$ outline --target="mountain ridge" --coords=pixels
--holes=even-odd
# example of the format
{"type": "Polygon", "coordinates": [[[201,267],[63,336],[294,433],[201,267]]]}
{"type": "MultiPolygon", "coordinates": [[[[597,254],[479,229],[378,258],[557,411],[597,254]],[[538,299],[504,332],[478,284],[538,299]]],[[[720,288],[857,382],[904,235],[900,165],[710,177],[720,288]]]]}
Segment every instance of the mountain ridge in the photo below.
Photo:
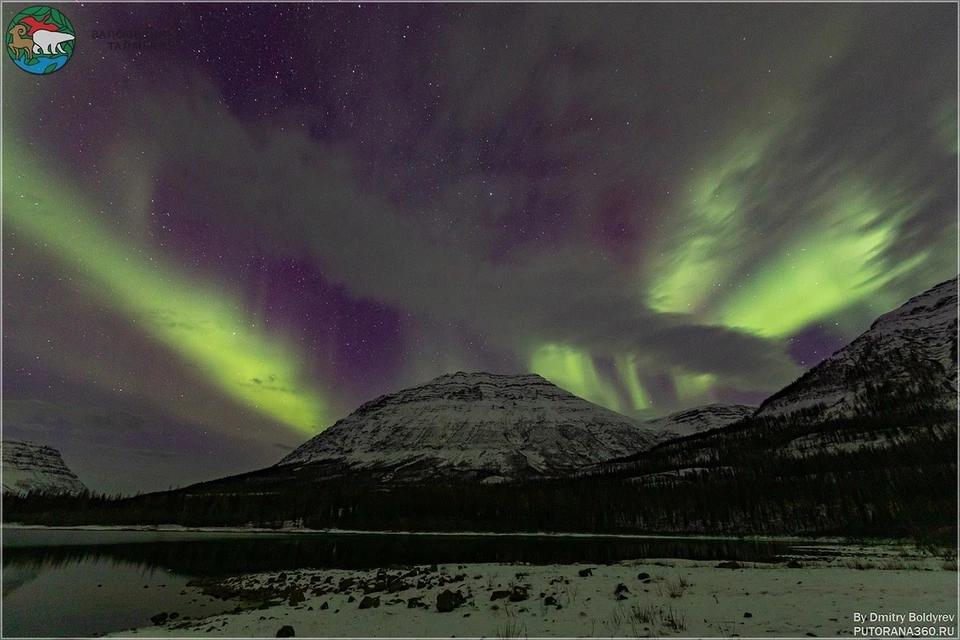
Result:
{"type": "Polygon", "coordinates": [[[803,416],[807,419],[825,419],[854,416],[873,409],[880,395],[896,392],[902,395],[932,394],[945,408],[957,408],[957,294],[958,278],[954,277],[938,284],[877,318],[865,332],[805,373],[799,378],[762,402],[757,412],[758,417],[803,416]]]}
{"type": "Polygon", "coordinates": [[[64,494],[81,494],[88,489],[73,472],[65,464],[59,451],[53,447],[19,439],[3,438],[2,445],[3,482],[2,489],[4,494],[35,493],[64,494]]]}
{"type": "Polygon", "coordinates": [[[476,477],[489,483],[521,477],[562,475],[574,471],[577,467],[655,445],[658,437],[635,420],[584,400],[535,374],[501,374],[457,372],[440,376],[428,382],[371,400],[283,458],[276,466],[303,465],[321,462],[356,470],[394,469],[385,475],[413,479],[438,472],[476,477]]]}
{"type": "Polygon", "coordinates": [[[713,403],[674,412],[662,417],[649,420],[642,423],[645,427],[653,429],[662,434],[661,441],[691,435],[728,426],[753,415],[758,408],[752,405],[713,403]]]}

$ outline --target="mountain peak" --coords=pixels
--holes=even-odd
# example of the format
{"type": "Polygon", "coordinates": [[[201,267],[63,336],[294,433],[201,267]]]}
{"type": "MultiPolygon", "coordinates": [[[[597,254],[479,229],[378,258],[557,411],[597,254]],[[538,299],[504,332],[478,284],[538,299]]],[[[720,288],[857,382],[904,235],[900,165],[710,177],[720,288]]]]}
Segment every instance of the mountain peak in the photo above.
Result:
{"type": "Polygon", "coordinates": [[[86,488],[76,475],[66,466],[59,451],[53,447],[23,440],[4,438],[2,442],[3,493],[63,493],[74,494],[83,492],[86,488]]]}
{"type": "Polygon", "coordinates": [[[371,400],[282,459],[277,466],[327,463],[340,468],[375,471],[382,476],[415,479],[437,474],[451,474],[481,478],[507,478],[566,474],[588,464],[646,449],[656,442],[655,434],[630,418],[577,397],[535,374],[503,374],[456,372],[437,377],[429,382],[371,400]]]}
{"type": "Polygon", "coordinates": [[[756,416],[785,416],[802,412],[818,418],[836,418],[856,415],[869,407],[876,411],[879,402],[892,399],[892,393],[945,407],[957,407],[957,376],[958,278],[954,277],[937,285],[878,318],[866,332],[806,373],[797,380],[763,402],[756,416]]]}
{"type": "Polygon", "coordinates": [[[751,416],[756,412],[757,407],[748,405],[716,403],[678,411],[663,417],[643,422],[644,426],[654,430],[661,434],[661,439],[667,439],[686,436],[719,428],[733,424],[751,416]]]}
{"type": "Polygon", "coordinates": [[[447,384],[452,382],[481,383],[498,385],[507,384],[514,384],[520,382],[528,382],[532,383],[549,382],[538,374],[531,373],[513,374],[506,374],[492,373],[480,371],[474,372],[457,371],[440,375],[426,383],[417,386],[426,386],[440,384],[447,384]]]}

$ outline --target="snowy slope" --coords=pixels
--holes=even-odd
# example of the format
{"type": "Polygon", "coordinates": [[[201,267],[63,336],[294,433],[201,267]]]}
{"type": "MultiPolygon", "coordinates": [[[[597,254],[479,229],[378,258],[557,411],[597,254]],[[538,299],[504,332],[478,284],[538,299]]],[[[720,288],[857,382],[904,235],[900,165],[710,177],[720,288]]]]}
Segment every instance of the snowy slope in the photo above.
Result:
{"type": "Polygon", "coordinates": [[[730,404],[712,404],[681,411],[659,418],[644,422],[643,426],[650,429],[660,435],[660,439],[664,440],[681,437],[703,432],[733,424],[751,416],[756,412],[757,407],[748,405],[730,404]]]}
{"type": "Polygon", "coordinates": [[[370,401],[281,460],[278,466],[327,462],[353,470],[388,470],[387,479],[417,479],[446,474],[464,475],[491,482],[532,475],[562,475],[585,465],[649,448],[658,440],[654,432],[629,418],[578,397],[533,374],[516,376],[458,372],[441,376],[428,383],[370,401]]]}
{"type": "Polygon", "coordinates": [[[79,493],[87,489],[74,473],[65,465],[59,452],[54,448],[26,441],[11,439],[2,439],[2,484],[4,493],[79,493]]]}
{"type": "Polygon", "coordinates": [[[796,381],[762,403],[757,417],[797,415],[798,411],[805,410],[818,420],[852,416],[876,406],[878,400],[896,394],[921,397],[940,406],[956,408],[957,404],[957,373],[958,279],[954,279],[942,283],[911,299],[900,307],[878,318],[868,330],[835,354],[812,369],[796,381]]]}

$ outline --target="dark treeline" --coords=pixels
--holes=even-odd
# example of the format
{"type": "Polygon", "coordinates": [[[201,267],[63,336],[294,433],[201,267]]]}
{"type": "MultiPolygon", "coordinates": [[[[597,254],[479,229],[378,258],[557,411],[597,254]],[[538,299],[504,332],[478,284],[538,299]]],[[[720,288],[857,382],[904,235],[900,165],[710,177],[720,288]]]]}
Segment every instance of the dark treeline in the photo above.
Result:
{"type": "Polygon", "coordinates": [[[320,477],[291,474],[289,470],[255,473],[178,490],[124,498],[89,495],[79,497],[5,496],[4,521],[52,525],[154,525],[279,527],[293,523],[309,528],[442,531],[559,531],[610,533],[811,534],[912,538],[951,543],[955,540],[957,488],[957,436],[955,412],[913,404],[909,412],[809,424],[794,420],[751,420],[723,430],[676,441],[580,477],[495,485],[448,481],[410,485],[387,485],[357,476],[320,477]]]}

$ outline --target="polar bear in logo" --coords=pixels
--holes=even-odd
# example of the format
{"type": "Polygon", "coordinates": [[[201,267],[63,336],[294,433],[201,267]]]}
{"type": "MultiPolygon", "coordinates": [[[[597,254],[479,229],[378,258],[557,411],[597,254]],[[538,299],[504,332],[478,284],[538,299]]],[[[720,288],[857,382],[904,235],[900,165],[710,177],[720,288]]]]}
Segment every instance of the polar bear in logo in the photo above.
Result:
{"type": "Polygon", "coordinates": [[[58,53],[67,53],[63,48],[63,43],[75,39],[74,35],[47,30],[36,30],[32,35],[34,43],[33,52],[38,54],[42,53],[52,55],[58,53]]]}

